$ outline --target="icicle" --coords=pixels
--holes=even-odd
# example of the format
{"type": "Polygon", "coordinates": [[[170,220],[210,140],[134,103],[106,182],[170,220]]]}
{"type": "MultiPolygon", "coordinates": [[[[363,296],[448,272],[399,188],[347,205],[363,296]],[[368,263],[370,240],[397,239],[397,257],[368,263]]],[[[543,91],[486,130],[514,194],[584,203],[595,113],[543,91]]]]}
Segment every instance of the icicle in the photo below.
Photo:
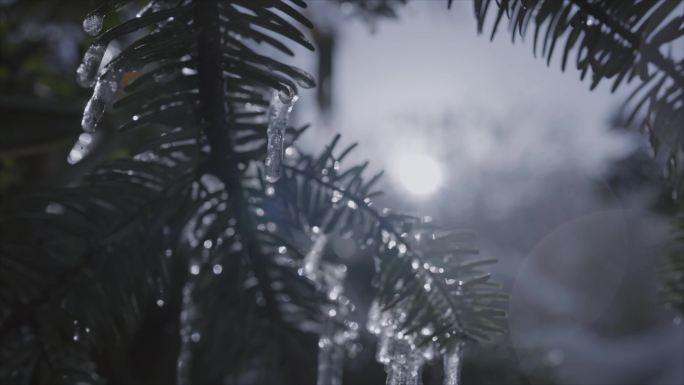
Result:
{"type": "Polygon", "coordinates": [[[274,91],[271,101],[269,111],[269,121],[267,131],[267,151],[265,165],[265,176],[267,181],[271,183],[275,182],[280,179],[284,152],[284,140],[288,117],[297,98],[293,91],[286,93],[274,91]]]}
{"type": "MultiPolygon", "coordinates": [[[[327,312],[328,318],[323,324],[319,339],[317,385],[341,385],[342,381],[345,350],[347,343],[355,338],[358,333],[353,330],[358,329],[358,324],[348,325],[353,332],[349,332],[339,328],[335,318],[346,315],[346,307],[333,305],[327,312]]],[[[315,234],[315,240],[310,250],[305,257],[303,263],[302,274],[324,288],[329,299],[336,301],[341,298],[342,285],[346,272],[346,266],[328,266],[323,270],[322,262],[323,252],[328,241],[328,236],[320,232],[318,228],[314,226],[311,231],[315,234]]]]}
{"type": "Polygon", "coordinates": [[[329,319],[325,324],[319,342],[317,381],[317,385],[341,385],[342,381],[344,358],[344,347],[336,341],[334,337],[336,333],[336,324],[329,319]]]}
{"type": "Polygon", "coordinates": [[[177,360],[177,370],[176,372],[178,385],[190,385],[190,368],[193,352],[193,343],[199,342],[200,336],[196,331],[194,325],[197,318],[197,307],[193,297],[195,284],[195,275],[190,275],[188,280],[183,288],[182,295],[182,305],[180,316],[180,345],[177,360]]]}
{"type": "Polygon", "coordinates": [[[97,43],[90,46],[87,50],[82,61],[77,70],[77,75],[76,79],[78,84],[82,87],[91,87],[94,83],[103,57],[106,50],[106,44],[97,43]]]}
{"type": "Polygon", "coordinates": [[[421,355],[416,350],[412,348],[408,341],[401,339],[392,339],[388,347],[389,363],[384,366],[387,373],[386,385],[422,385],[422,368],[424,361],[421,355]]]}
{"type": "Polygon", "coordinates": [[[99,140],[99,134],[97,133],[89,134],[91,133],[82,133],[79,137],[69,153],[67,158],[67,162],[72,165],[78,163],[85,157],[90,154],[92,150],[97,144],[99,140]]]}
{"type": "Polygon", "coordinates": [[[444,355],[444,385],[460,385],[460,374],[462,365],[463,349],[463,343],[458,343],[453,350],[449,352],[444,355]]]}
{"type": "Polygon", "coordinates": [[[399,303],[392,309],[383,311],[378,303],[374,302],[370,308],[367,327],[370,332],[378,336],[378,346],[376,354],[376,360],[384,365],[387,374],[386,385],[421,385],[422,367],[425,361],[433,355],[432,347],[418,349],[413,342],[413,337],[403,334],[397,326],[406,320],[407,314],[399,303]]]}
{"type": "Polygon", "coordinates": [[[89,132],[94,132],[105,110],[107,104],[113,100],[117,93],[121,74],[120,71],[112,70],[107,72],[98,79],[93,91],[93,95],[85,107],[81,124],[84,131],[89,132]]]}
{"type": "Polygon", "coordinates": [[[82,26],[84,31],[89,35],[94,36],[100,33],[103,27],[104,15],[98,12],[94,12],[87,15],[83,21],[82,26]]]}

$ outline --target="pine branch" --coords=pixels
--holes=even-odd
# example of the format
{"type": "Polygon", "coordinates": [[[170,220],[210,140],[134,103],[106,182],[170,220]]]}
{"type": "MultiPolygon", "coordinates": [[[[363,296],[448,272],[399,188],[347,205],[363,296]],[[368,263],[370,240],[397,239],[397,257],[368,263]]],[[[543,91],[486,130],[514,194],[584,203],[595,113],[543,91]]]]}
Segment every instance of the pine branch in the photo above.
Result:
{"type": "Polygon", "coordinates": [[[219,12],[217,0],[202,0],[195,3],[195,25],[198,30],[197,39],[197,63],[199,98],[199,116],[203,123],[203,129],[206,134],[210,148],[207,168],[209,172],[234,183],[238,182],[236,170],[226,170],[227,166],[233,158],[226,123],[227,116],[223,75],[222,49],[221,36],[219,25],[219,12]]]}
{"type": "MultiPolygon", "coordinates": [[[[308,179],[313,181],[334,191],[340,192],[343,196],[356,204],[356,206],[367,212],[380,226],[384,230],[393,235],[398,241],[404,237],[389,220],[374,209],[363,199],[352,194],[336,185],[324,181],[320,178],[305,170],[301,170],[291,166],[285,166],[285,168],[296,174],[304,176],[308,179]]],[[[415,251],[415,256],[420,262],[419,270],[436,283],[436,286],[447,302],[450,308],[454,309],[458,308],[448,291],[443,285],[440,279],[432,272],[428,269],[423,269],[423,264],[427,262],[419,252],[415,251]]],[[[411,244],[406,244],[407,251],[413,251],[411,244]]],[[[459,327],[462,325],[459,321],[459,327]]]]}
{"type": "MultiPolygon", "coordinates": [[[[337,224],[345,211],[351,214],[360,211],[366,213],[368,233],[356,235],[363,248],[367,238],[378,246],[377,252],[381,262],[376,273],[377,298],[385,310],[397,309],[410,315],[398,324],[399,330],[408,335],[418,334],[416,340],[423,344],[433,343],[443,349],[450,350],[464,339],[487,340],[490,333],[502,331],[499,320],[506,315],[501,308],[506,299],[497,286],[487,281],[490,277],[472,268],[489,261],[479,260],[459,263],[446,256],[453,255],[470,254],[471,250],[447,243],[413,249],[407,233],[417,218],[403,215],[381,214],[371,207],[372,201],[367,197],[376,194],[368,190],[378,177],[363,185],[361,177],[365,165],[349,168],[346,172],[338,171],[339,160],[332,155],[338,136],[317,159],[302,158],[296,165],[285,165],[288,174],[303,178],[301,186],[318,185],[327,191],[323,195],[320,190],[306,190],[299,193],[316,196],[313,201],[295,209],[301,211],[309,207],[307,223],[325,228],[324,233],[329,234],[334,227],[344,231],[345,225],[337,224]],[[321,220],[316,213],[321,211],[315,207],[327,207],[332,198],[332,203],[349,201],[337,208],[338,213],[321,220]],[[403,280],[403,285],[395,286],[403,280]]],[[[287,200],[297,202],[298,197],[285,194],[287,200]]],[[[352,145],[342,153],[344,157],[356,145],[352,145]]],[[[282,189],[286,186],[284,181],[277,189],[282,189]]],[[[287,185],[295,185],[295,181],[288,181],[287,185]]],[[[280,193],[292,191],[291,187],[280,193]]]]}
{"type": "Polygon", "coordinates": [[[219,26],[219,15],[218,0],[202,0],[195,5],[195,23],[200,29],[198,36],[198,55],[197,60],[199,80],[200,116],[204,123],[204,128],[210,147],[207,170],[220,178],[228,191],[233,212],[235,213],[240,234],[244,238],[247,254],[254,264],[257,277],[265,298],[268,310],[276,320],[281,320],[278,307],[261,259],[264,258],[260,250],[259,245],[253,234],[255,228],[246,204],[238,164],[234,150],[235,134],[234,130],[229,130],[226,119],[230,112],[225,110],[226,105],[222,55],[223,48],[219,26]]]}
{"type": "Polygon", "coordinates": [[[601,23],[607,26],[625,41],[630,44],[632,50],[636,52],[641,52],[643,56],[663,72],[667,73],[670,78],[674,80],[679,87],[684,88],[684,75],[681,71],[677,71],[675,64],[671,60],[664,57],[657,47],[653,46],[638,35],[627,28],[617,19],[613,17],[603,9],[595,4],[591,3],[587,0],[568,0],[577,6],[582,12],[595,18],[601,23]]]}

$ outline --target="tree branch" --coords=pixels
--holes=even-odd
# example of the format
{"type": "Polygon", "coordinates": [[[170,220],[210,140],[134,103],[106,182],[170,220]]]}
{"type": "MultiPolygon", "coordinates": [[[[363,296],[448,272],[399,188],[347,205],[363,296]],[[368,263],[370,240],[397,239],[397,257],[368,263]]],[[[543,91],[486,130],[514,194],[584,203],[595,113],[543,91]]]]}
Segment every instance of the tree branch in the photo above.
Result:
{"type": "Polygon", "coordinates": [[[624,39],[632,48],[635,52],[639,52],[648,60],[664,72],[677,83],[680,87],[684,87],[684,75],[676,69],[675,63],[663,56],[658,48],[648,43],[638,35],[627,28],[618,20],[614,18],[606,12],[600,7],[586,0],[569,0],[574,4],[583,12],[595,18],[600,22],[608,27],[614,32],[624,39]]]}
{"type": "Polygon", "coordinates": [[[271,288],[263,253],[254,233],[256,227],[249,211],[249,207],[241,183],[241,172],[238,168],[238,157],[234,150],[235,146],[234,132],[228,128],[229,105],[225,98],[225,85],[223,76],[222,47],[219,19],[219,9],[217,0],[200,0],[195,3],[195,24],[198,29],[198,50],[197,65],[199,81],[200,116],[202,120],[202,126],[209,143],[210,151],[205,170],[216,176],[223,182],[228,193],[232,211],[235,215],[240,236],[244,242],[247,255],[255,267],[255,274],[264,297],[268,313],[278,320],[282,319],[274,294],[271,288]]]}

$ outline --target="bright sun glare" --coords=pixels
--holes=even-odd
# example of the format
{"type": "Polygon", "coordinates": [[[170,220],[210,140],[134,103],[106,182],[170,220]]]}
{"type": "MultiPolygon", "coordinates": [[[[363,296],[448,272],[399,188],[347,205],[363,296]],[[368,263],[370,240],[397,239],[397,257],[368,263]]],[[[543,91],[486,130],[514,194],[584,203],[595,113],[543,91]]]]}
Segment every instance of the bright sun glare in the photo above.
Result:
{"type": "Polygon", "coordinates": [[[443,172],[441,164],[434,158],[428,154],[404,152],[395,156],[390,167],[390,171],[403,187],[411,194],[421,196],[426,196],[432,194],[440,188],[443,182],[443,172]]]}

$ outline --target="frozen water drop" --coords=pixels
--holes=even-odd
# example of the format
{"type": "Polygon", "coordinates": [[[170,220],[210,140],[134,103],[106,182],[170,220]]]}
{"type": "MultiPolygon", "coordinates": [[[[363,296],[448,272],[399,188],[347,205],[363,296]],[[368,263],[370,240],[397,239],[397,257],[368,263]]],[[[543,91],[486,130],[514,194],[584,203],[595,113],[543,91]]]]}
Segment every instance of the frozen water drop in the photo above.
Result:
{"type": "Polygon", "coordinates": [[[77,83],[82,87],[90,87],[94,84],[100,64],[106,50],[106,45],[99,43],[98,44],[94,44],[89,47],[84,55],[83,59],[77,70],[77,83]]]}
{"type": "Polygon", "coordinates": [[[103,15],[96,13],[92,13],[87,15],[82,24],[83,30],[89,35],[94,36],[98,34],[102,30],[103,24],[103,15]]]}
{"type": "Polygon", "coordinates": [[[109,71],[97,80],[93,93],[84,110],[83,116],[81,124],[84,131],[89,132],[94,132],[102,117],[106,108],[107,104],[113,100],[118,90],[121,73],[117,71],[109,71]]]}

